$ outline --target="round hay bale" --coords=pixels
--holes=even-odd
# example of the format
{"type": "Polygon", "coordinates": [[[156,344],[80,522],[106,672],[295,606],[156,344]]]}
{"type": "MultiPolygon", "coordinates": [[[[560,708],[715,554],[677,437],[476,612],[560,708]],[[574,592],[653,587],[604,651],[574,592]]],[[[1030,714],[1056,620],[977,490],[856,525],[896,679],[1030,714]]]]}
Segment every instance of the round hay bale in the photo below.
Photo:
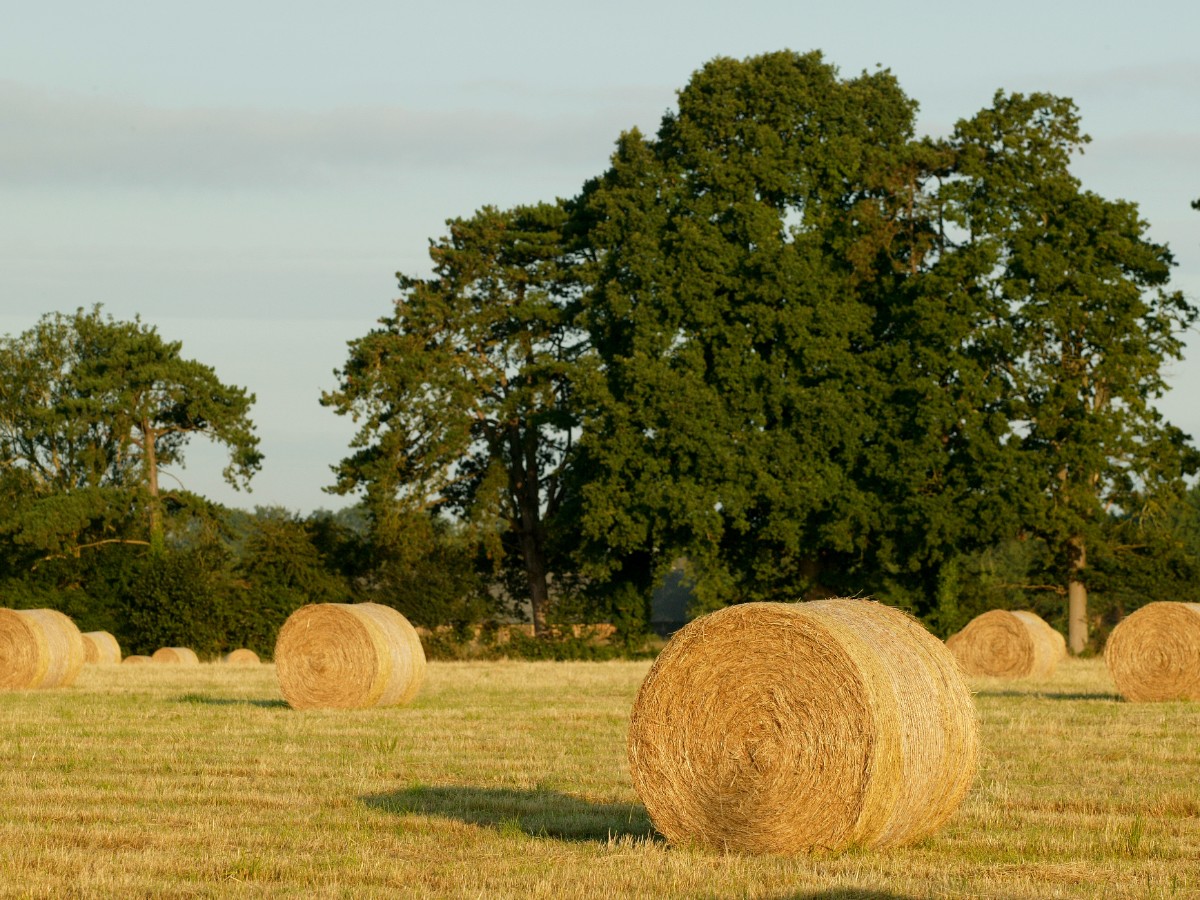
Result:
{"type": "Polygon", "coordinates": [[[258,655],[252,650],[245,648],[240,648],[232,651],[223,657],[223,662],[232,665],[258,665],[261,661],[258,655]]]}
{"type": "Polygon", "coordinates": [[[146,655],[131,655],[126,657],[122,660],[122,664],[129,664],[131,665],[149,663],[152,661],[151,657],[146,655]]]}
{"type": "Polygon", "coordinates": [[[971,676],[987,676],[1005,678],[1046,678],[1052,675],[1066,652],[1065,639],[1034,612],[1024,611],[990,610],[974,618],[959,632],[947,639],[946,644],[957,660],[964,673],[971,676]]]}
{"type": "Polygon", "coordinates": [[[82,635],[85,653],[85,663],[89,664],[110,663],[120,663],[122,659],[121,649],[116,639],[111,633],[100,631],[84,633],[82,635]]]}
{"type": "Polygon", "coordinates": [[[166,647],[156,650],[150,660],[155,663],[168,664],[197,665],[199,660],[195,652],[189,648],[183,647],[166,647]]]}
{"type": "Polygon", "coordinates": [[[1129,701],[1200,700],[1200,604],[1179,602],[1159,601],[1145,605],[1119,622],[1109,635],[1104,652],[1105,662],[1119,693],[1129,701]]]}
{"type": "Polygon", "coordinates": [[[947,648],[910,616],[872,601],[835,598],[796,604],[750,603],[729,607],[691,622],[672,637],[647,674],[633,705],[627,747],[633,783],[656,828],[671,842],[739,852],[786,854],[851,846],[886,847],[911,842],[933,832],[956,810],[974,778],[978,753],[978,725],[972,698],[947,648]]]}
{"type": "Polygon", "coordinates": [[[82,636],[71,619],[58,611],[49,609],[20,610],[0,609],[0,689],[30,689],[63,687],[72,684],[84,665],[85,653],[82,636]]]}
{"type": "Polygon", "coordinates": [[[408,703],[417,693],[424,679],[426,664],[424,652],[415,629],[401,613],[389,607],[372,603],[354,604],[312,604],[300,608],[289,617],[281,628],[274,651],[276,672],[284,699],[295,709],[384,707],[408,703]]]}

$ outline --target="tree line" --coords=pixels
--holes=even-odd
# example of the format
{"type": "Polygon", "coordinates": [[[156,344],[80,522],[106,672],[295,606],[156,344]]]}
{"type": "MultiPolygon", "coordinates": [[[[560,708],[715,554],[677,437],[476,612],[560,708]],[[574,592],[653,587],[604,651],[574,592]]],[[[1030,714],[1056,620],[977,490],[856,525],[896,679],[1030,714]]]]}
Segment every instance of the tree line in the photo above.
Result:
{"type": "Polygon", "coordinates": [[[610,621],[629,642],[647,631],[652,591],[672,566],[685,565],[694,614],[739,601],[865,594],[913,611],[944,635],[991,606],[1031,606],[1066,628],[1074,652],[1087,648],[1089,631],[1156,597],[1194,596],[1200,558],[1200,494],[1186,480],[1200,468],[1200,452],[1154,408],[1198,309],[1169,283],[1174,260],[1132,204],[1086,191],[1070,167],[1088,141],[1071,100],[1047,94],[1005,94],[937,139],[915,133],[916,104],[885,69],[845,78],[818,53],[779,52],[742,60],[715,58],[692,76],[655,134],[622,133],[606,169],[570,197],[456,218],[430,247],[431,276],[398,275],[400,296],[374,329],[354,342],[322,404],[360,425],[329,489],[358,500],[345,514],[237,513],[158,483],[158,469],[177,460],[189,435],[202,432],[230,448],[229,480],[243,484],[261,464],[244,390],[226,386],[143,324],[105,321],[99,309],[45,317],[34,330],[2,344],[1,487],[10,502],[0,529],[6,590],[52,591],[129,623],[163,617],[172,584],[214,583],[214,642],[256,622],[266,642],[288,608],[306,599],[371,596],[429,624],[481,621],[522,602],[542,635],[557,621],[610,621]]]}

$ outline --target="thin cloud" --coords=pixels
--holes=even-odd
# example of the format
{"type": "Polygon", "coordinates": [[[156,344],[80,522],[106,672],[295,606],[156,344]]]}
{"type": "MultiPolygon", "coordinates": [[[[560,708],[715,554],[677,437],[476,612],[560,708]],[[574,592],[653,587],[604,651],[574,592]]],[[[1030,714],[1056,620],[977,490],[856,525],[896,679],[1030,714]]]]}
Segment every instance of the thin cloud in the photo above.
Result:
{"type": "Polygon", "coordinates": [[[386,107],[341,108],[318,112],[270,111],[247,109],[167,109],[118,101],[47,93],[10,82],[0,82],[0,183],[237,188],[326,183],[384,169],[553,167],[603,164],[620,130],[627,127],[621,107],[574,115],[500,112],[466,109],[432,112],[386,107]]]}

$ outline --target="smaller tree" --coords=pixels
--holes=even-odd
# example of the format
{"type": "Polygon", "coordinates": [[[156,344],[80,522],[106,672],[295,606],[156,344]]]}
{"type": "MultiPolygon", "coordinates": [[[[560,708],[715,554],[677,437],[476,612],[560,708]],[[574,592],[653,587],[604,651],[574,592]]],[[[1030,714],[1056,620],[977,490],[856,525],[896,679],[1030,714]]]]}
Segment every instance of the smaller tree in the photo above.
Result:
{"type": "Polygon", "coordinates": [[[19,487],[23,502],[9,522],[16,541],[24,541],[48,553],[77,552],[84,547],[117,541],[162,545],[165,494],[159,485],[163,467],[182,462],[185,446],[194,435],[202,435],[229,448],[230,460],[224,476],[234,487],[246,487],[263,460],[248,412],[255,398],[240,388],[221,383],[210,366],[182,358],[180,342],[164,341],[154,328],[139,321],[124,322],[102,315],[99,304],[89,311],[80,308],[72,315],[48,313],[29,332],[0,340],[0,472],[7,484],[19,487]],[[133,511],[141,513],[144,524],[136,529],[129,524],[133,511]]]}
{"type": "Polygon", "coordinates": [[[399,276],[402,295],[381,327],[352,342],[338,390],[324,394],[321,403],[362,423],[352,445],[357,451],[335,468],[337,494],[363,490],[377,530],[388,532],[425,514],[450,513],[474,529],[497,562],[503,558],[503,535],[515,545],[537,633],[545,633],[551,571],[555,565],[554,522],[564,500],[564,470],[570,458],[577,421],[570,402],[571,372],[585,348],[580,335],[571,326],[572,291],[564,263],[562,230],[567,216],[561,206],[543,204],[506,211],[484,208],[471,218],[449,221],[450,235],[429,248],[436,275],[428,280],[399,276]]]}

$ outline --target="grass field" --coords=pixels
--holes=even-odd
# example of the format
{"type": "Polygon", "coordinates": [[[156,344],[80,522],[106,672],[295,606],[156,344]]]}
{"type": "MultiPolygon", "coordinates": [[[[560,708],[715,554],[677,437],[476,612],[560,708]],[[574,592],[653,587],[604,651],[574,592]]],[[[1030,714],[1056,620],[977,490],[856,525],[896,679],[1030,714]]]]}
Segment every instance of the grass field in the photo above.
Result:
{"type": "Polygon", "coordinates": [[[1100,660],[1065,662],[1052,682],[974,681],[985,747],[979,778],[961,810],[940,833],[910,848],[791,858],[759,858],[706,853],[666,846],[655,834],[629,782],[624,745],[629,708],[649,663],[431,663],[425,688],[412,706],[400,709],[296,712],[282,703],[272,667],[88,666],[71,689],[0,694],[0,897],[316,896],[321,897],[1200,897],[1200,703],[1137,705],[1119,701],[1100,660]]]}

